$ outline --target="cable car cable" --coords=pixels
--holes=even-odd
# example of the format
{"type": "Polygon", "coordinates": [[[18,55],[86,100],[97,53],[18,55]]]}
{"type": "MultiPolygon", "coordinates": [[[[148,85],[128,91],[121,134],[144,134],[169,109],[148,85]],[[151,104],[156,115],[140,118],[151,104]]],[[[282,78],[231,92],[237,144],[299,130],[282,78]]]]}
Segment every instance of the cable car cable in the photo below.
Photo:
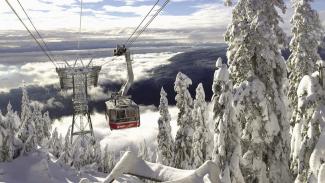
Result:
{"type": "MultiPolygon", "coordinates": [[[[80,11],[79,26],[79,33],[78,38],[77,45],[78,51],[77,49],[78,54],[77,52],[77,57],[80,57],[80,42],[81,36],[82,22],[83,6],[83,0],[80,0],[80,11]]],[[[83,66],[84,66],[83,61],[80,59],[83,66]]]]}
{"type": "Polygon", "coordinates": [[[55,63],[45,49],[38,40],[33,33],[32,33],[24,22],[13,7],[9,2],[8,0],[5,0],[8,5],[20,21],[25,28],[36,42],[43,52],[49,59],[53,64],[56,68],[57,67],[55,63]]]}
{"type": "Polygon", "coordinates": [[[125,45],[129,42],[133,35],[135,34],[142,24],[147,18],[154,9],[156,6],[160,1],[161,0],[157,0],[156,2],[150,10],[146,15],[141,22],[133,32],[130,36],[125,43],[125,45]]]}
{"type": "Polygon", "coordinates": [[[131,41],[131,42],[128,43],[127,46],[128,47],[132,46],[133,44],[141,35],[153,21],[158,15],[166,6],[170,1],[171,0],[166,0],[160,9],[159,8],[156,12],[147,23],[139,32],[131,41]]]}
{"type": "Polygon", "coordinates": [[[55,60],[53,55],[49,49],[47,43],[46,43],[41,35],[35,26],[30,17],[27,13],[25,9],[22,5],[20,1],[21,0],[16,0],[18,3],[20,7],[23,11],[25,15],[34,29],[37,34],[41,40],[44,45],[45,50],[48,52],[49,52],[49,55],[53,58],[51,59],[55,60]]]}
{"type": "Polygon", "coordinates": [[[169,0],[166,0],[164,4],[163,5],[147,23],[145,26],[137,35],[131,42],[130,45],[132,45],[139,37],[146,29],[153,21],[163,9],[167,4],[168,4],[169,0]]]}
{"type": "Polygon", "coordinates": [[[134,37],[130,44],[130,45],[134,44],[132,43],[135,42],[138,38],[146,29],[153,21],[164,8],[167,4],[168,4],[169,0],[166,0],[161,8],[156,11],[156,12],[147,23],[139,32],[135,38],[134,37]]]}

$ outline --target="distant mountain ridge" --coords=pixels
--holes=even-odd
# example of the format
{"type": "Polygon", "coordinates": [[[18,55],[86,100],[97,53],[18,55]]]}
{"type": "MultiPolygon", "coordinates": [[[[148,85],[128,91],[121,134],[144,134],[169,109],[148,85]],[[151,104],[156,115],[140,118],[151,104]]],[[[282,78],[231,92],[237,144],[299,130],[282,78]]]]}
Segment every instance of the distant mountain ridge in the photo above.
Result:
{"type": "MultiPolygon", "coordinates": [[[[206,100],[209,101],[212,96],[212,85],[215,68],[215,62],[220,56],[225,62],[227,61],[226,54],[227,49],[225,45],[221,45],[216,48],[210,48],[196,49],[175,55],[174,57],[170,58],[170,64],[161,66],[150,71],[153,73],[151,78],[138,81],[134,83],[129,92],[129,93],[138,104],[143,105],[152,105],[159,106],[160,90],[163,86],[168,95],[169,104],[174,106],[175,102],[174,81],[178,72],[182,72],[191,78],[193,82],[189,89],[192,96],[195,97],[195,89],[199,83],[203,83],[206,95],[206,100]]],[[[57,94],[60,90],[52,86],[40,87],[37,86],[28,88],[31,99],[45,103],[49,99],[54,97],[55,101],[63,105],[63,107],[59,105],[48,109],[52,117],[58,117],[72,114],[72,104],[70,99],[57,94]]],[[[5,112],[7,103],[10,101],[14,109],[20,111],[20,107],[21,89],[13,89],[8,93],[0,93],[0,110],[5,112]]],[[[104,100],[100,100],[98,101],[90,101],[90,109],[100,112],[104,112],[105,108],[104,100]]],[[[107,82],[102,85],[105,92],[118,89],[121,83],[107,82]]],[[[288,50],[283,50],[283,56],[287,59],[290,54],[288,50]]],[[[325,59],[325,49],[320,49],[319,52],[322,58],[325,59]]]]}

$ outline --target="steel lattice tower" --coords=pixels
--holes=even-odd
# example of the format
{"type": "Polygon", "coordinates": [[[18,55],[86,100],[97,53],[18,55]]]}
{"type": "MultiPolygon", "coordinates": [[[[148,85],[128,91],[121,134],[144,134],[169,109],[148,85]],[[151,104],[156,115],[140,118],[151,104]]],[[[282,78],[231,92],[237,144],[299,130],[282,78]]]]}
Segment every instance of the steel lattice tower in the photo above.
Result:
{"type": "Polygon", "coordinates": [[[73,113],[71,133],[71,142],[73,142],[74,138],[90,136],[94,136],[92,123],[90,114],[88,106],[88,87],[93,86],[97,86],[98,81],[98,77],[101,67],[99,66],[89,66],[85,67],[71,67],[57,68],[56,70],[60,78],[60,83],[61,89],[73,89],[72,103],[73,101],[73,113]]]}

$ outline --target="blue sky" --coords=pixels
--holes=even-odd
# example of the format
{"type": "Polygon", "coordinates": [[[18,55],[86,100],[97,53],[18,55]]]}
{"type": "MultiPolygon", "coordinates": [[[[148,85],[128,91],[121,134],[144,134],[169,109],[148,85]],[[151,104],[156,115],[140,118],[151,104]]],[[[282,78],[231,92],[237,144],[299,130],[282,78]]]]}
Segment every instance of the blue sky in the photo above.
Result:
{"type": "MultiPolygon", "coordinates": [[[[231,17],[231,8],[223,7],[223,0],[172,0],[151,27],[158,28],[177,29],[200,28],[212,27],[225,28],[229,22],[231,17]]],[[[134,27],[149,10],[156,0],[84,0],[84,5],[83,30],[104,30],[116,28],[134,27]]],[[[77,30],[79,15],[79,4],[80,0],[20,0],[29,13],[39,29],[55,30],[62,29],[77,30]]],[[[0,3],[0,30],[14,30],[23,28],[3,0],[0,3]]],[[[315,0],[313,5],[320,13],[323,20],[325,16],[325,0],[315,0]]],[[[18,10],[18,5],[15,0],[8,0],[14,5],[18,10]]],[[[286,15],[287,19],[290,19],[290,15],[286,15]]],[[[161,5],[165,0],[160,0],[161,5]]],[[[290,3],[289,5],[289,14],[290,12],[290,3]]]]}
{"type": "MultiPolygon", "coordinates": [[[[178,33],[185,30],[190,33],[182,36],[193,37],[207,36],[205,34],[213,34],[219,41],[223,41],[223,34],[228,25],[231,20],[231,8],[223,6],[223,0],[172,0],[165,9],[150,26],[150,28],[162,29],[167,31],[176,30],[179,32],[168,32],[169,39],[174,35],[179,37],[178,33]],[[201,32],[201,35],[196,35],[201,32]]],[[[123,32],[125,36],[132,31],[151,8],[157,0],[84,0],[84,14],[82,24],[82,32],[104,32],[113,35],[117,35],[123,32]]],[[[79,28],[79,14],[80,8],[79,6],[80,0],[20,0],[29,13],[35,24],[40,30],[70,31],[77,31],[79,28]]],[[[4,0],[0,0],[0,31],[24,30],[24,28],[6,4],[4,0]]],[[[325,0],[314,0],[313,7],[318,10],[323,24],[325,25],[325,0]]],[[[293,12],[290,1],[287,0],[288,8],[287,14],[282,15],[285,21],[283,28],[289,33],[290,25],[289,21],[293,12]]],[[[9,0],[13,5],[18,11],[18,5],[15,0],[9,0]]],[[[160,32],[155,38],[159,36],[164,37],[160,32]]],[[[160,0],[160,6],[165,0],[160,0]]],[[[18,14],[23,14],[19,10],[18,14]]]]}
{"type": "MultiPolygon", "coordinates": [[[[152,27],[159,28],[177,29],[184,28],[199,28],[214,27],[225,28],[230,21],[231,13],[231,9],[223,6],[222,0],[172,0],[162,14],[157,18],[158,20],[153,23],[152,27]]],[[[84,13],[83,22],[85,30],[105,30],[118,27],[122,28],[129,27],[134,27],[149,10],[156,0],[84,0],[84,13]]],[[[46,29],[50,30],[67,29],[76,30],[78,26],[79,4],[80,0],[20,0],[29,13],[39,29],[46,29]]],[[[23,28],[3,0],[0,3],[0,30],[8,30],[23,29],[23,28]]],[[[320,11],[322,18],[325,11],[325,0],[315,0],[313,6],[320,11]]],[[[8,0],[14,5],[18,10],[18,5],[15,0],[8,0]]],[[[161,5],[165,0],[160,0],[161,5]]]]}

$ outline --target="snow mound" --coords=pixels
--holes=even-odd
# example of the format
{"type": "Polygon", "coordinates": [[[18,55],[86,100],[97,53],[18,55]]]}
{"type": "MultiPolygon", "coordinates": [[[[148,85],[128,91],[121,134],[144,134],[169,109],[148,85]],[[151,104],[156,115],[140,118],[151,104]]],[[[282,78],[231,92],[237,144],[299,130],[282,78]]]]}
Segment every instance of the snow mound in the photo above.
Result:
{"type": "Polygon", "coordinates": [[[159,182],[174,183],[202,183],[206,182],[215,183],[219,183],[220,181],[218,177],[219,173],[219,169],[216,164],[211,161],[205,162],[202,166],[195,170],[183,170],[170,167],[155,163],[151,163],[143,160],[131,152],[127,151],[123,156],[109,175],[105,179],[104,183],[108,183],[112,182],[125,174],[133,175],[142,178],[159,182]]]}
{"type": "Polygon", "coordinates": [[[78,182],[85,178],[91,182],[97,182],[101,179],[99,178],[105,175],[97,172],[83,170],[79,172],[73,168],[66,166],[62,166],[60,163],[56,162],[56,158],[55,158],[44,149],[39,149],[35,151],[28,154],[29,155],[19,157],[10,162],[0,163],[0,182],[17,183],[44,183],[46,182],[51,183],[74,182],[78,182]]]}

